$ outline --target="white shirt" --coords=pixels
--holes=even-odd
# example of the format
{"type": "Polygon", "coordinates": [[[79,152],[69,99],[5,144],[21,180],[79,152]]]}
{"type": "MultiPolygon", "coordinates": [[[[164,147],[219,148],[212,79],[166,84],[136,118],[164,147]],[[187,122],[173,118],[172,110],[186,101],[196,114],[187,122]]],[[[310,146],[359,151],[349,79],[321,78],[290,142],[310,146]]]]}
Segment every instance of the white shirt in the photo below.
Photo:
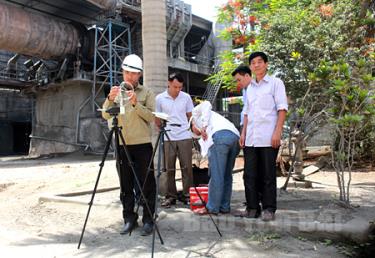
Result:
{"type": "Polygon", "coordinates": [[[267,147],[271,146],[272,135],[276,126],[279,110],[288,110],[287,100],[284,83],[278,78],[272,76],[266,75],[258,84],[254,79],[248,87],[246,92],[247,102],[244,108],[244,113],[248,118],[247,130],[246,133],[245,146],[254,147],[267,147]]]}
{"type": "Polygon", "coordinates": [[[201,148],[201,152],[202,156],[206,156],[209,148],[213,143],[212,137],[215,132],[222,130],[227,130],[231,131],[238,136],[240,135],[236,127],[228,120],[219,114],[213,111],[210,102],[205,101],[195,107],[192,112],[192,118],[194,122],[196,127],[200,129],[206,127],[206,132],[208,137],[207,140],[200,139],[199,141],[201,148]]]}
{"type": "MultiPolygon", "coordinates": [[[[167,135],[171,141],[175,141],[189,139],[193,137],[189,129],[189,122],[187,118],[186,113],[192,112],[193,107],[193,103],[190,95],[184,92],[179,92],[178,96],[174,99],[169,95],[167,90],[157,95],[156,100],[156,107],[155,111],[164,113],[168,114],[169,117],[166,128],[167,132],[167,135]],[[179,124],[181,126],[175,126],[179,124]]],[[[164,140],[168,140],[167,136],[164,140]]]]}
{"type": "Polygon", "coordinates": [[[242,126],[244,121],[243,122],[244,118],[244,110],[246,109],[247,97],[246,90],[248,86],[249,88],[249,85],[247,86],[246,87],[242,89],[242,94],[243,108],[240,114],[240,126],[242,126]]]}

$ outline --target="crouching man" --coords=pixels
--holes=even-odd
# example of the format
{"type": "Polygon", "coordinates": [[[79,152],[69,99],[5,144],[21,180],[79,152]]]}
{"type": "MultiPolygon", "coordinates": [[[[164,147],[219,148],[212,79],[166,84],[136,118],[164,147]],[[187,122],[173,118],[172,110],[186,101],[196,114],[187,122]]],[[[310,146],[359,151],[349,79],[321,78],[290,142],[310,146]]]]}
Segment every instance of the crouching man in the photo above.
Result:
{"type": "Polygon", "coordinates": [[[232,172],[235,162],[236,157],[239,151],[239,146],[238,144],[240,135],[234,124],[219,114],[213,111],[210,102],[205,101],[193,108],[192,115],[192,130],[195,135],[202,137],[199,141],[201,147],[202,155],[208,154],[209,168],[210,178],[209,185],[208,202],[205,208],[201,208],[195,212],[199,214],[203,214],[212,213],[210,214],[226,213],[230,213],[230,206],[232,190],[232,172]]]}

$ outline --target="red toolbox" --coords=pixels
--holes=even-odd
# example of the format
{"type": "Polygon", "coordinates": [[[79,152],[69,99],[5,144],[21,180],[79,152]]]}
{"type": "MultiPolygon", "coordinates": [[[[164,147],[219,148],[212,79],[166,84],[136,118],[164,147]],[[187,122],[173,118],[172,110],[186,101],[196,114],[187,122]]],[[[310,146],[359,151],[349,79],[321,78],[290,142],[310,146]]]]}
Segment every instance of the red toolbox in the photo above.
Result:
{"type": "Polygon", "coordinates": [[[200,195],[201,197],[207,205],[208,199],[208,186],[200,186],[198,187],[190,187],[189,191],[190,197],[190,207],[192,211],[193,211],[200,208],[205,207],[205,205],[201,200],[199,196],[200,195]],[[196,190],[196,188],[199,193],[199,195],[197,194],[196,190]]]}

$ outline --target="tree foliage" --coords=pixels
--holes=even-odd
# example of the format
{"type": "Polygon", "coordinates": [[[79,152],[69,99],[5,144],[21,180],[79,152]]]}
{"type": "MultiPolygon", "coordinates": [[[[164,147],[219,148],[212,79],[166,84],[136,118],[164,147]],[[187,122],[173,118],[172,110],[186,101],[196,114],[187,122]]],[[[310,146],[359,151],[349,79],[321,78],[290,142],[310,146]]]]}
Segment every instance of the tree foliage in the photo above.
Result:
{"type": "MultiPolygon", "coordinates": [[[[260,50],[265,52],[270,56],[269,70],[283,80],[286,86],[288,95],[294,101],[297,115],[302,116],[309,110],[309,115],[327,108],[328,105],[336,105],[331,100],[331,96],[326,92],[327,86],[323,78],[332,65],[340,60],[346,62],[351,68],[362,58],[370,67],[374,67],[375,60],[374,51],[375,42],[374,37],[375,28],[374,5],[371,0],[338,0],[332,1],[322,0],[230,0],[219,9],[218,21],[227,25],[221,36],[227,39],[233,38],[233,48],[241,51],[227,51],[222,56],[222,70],[217,74],[211,75],[211,80],[222,80],[225,88],[236,88],[231,73],[240,62],[246,63],[249,52],[260,50]]],[[[373,80],[371,73],[368,79],[373,80]]]]}
{"type": "MultiPolygon", "coordinates": [[[[226,39],[232,38],[234,48],[244,48],[243,53],[225,53],[223,60],[224,67],[221,76],[230,74],[228,62],[236,63],[245,62],[249,52],[257,50],[265,51],[270,57],[270,70],[277,73],[284,81],[287,86],[289,96],[295,99],[304,95],[309,85],[309,74],[313,72],[322,60],[335,60],[345,54],[348,48],[364,46],[362,53],[373,51],[373,46],[366,35],[367,31],[374,25],[374,18],[369,11],[364,18],[360,16],[361,10],[360,1],[346,0],[339,1],[299,0],[229,0],[227,4],[219,8],[218,21],[227,25],[221,36],[226,39]]],[[[234,88],[235,86],[229,77],[225,82],[225,87],[234,88]]]]}
{"type": "Polygon", "coordinates": [[[327,88],[327,94],[333,103],[327,111],[329,118],[329,122],[334,125],[335,133],[335,137],[333,140],[332,164],[337,173],[338,183],[340,191],[340,200],[349,205],[350,199],[349,188],[351,180],[351,174],[352,168],[356,160],[359,160],[360,156],[373,151],[367,148],[373,146],[373,139],[368,137],[374,132],[375,104],[375,98],[373,82],[373,78],[371,72],[371,65],[365,58],[353,61],[341,59],[336,61],[322,62],[318,68],[314,80],[322,80],[327,88]]]}
{"type": "Polygon", "coordinates": [[[281,78],[285,83],[288,95],[294,102],[292,109],[297,121],[305,121],[320,112],[326,114],[329,118],[328,122],[335,128],[334,160],[338,161],[345,157],[341,170],[350,169],[354,160],[349,159],[367,156],[375,162],[375,143],[367,139],[373,139],[375,128],[374,102],[375,42],[374,38],[375,30],[375,2],[370,0],[230,0],[219,9],[218,21],[227,25],[220,36],[226,39],[232,39],[233,47],[237,52],[229,51],[223,55],[222,70],[217,74],[211,76],[211,80],[223,79],[225,87],[234,89],[235,85],[230,74],[237,65],[242,62],[246,64],[249,53],[258,50],[268,54],[270,72],[281,78]],[[350,150],[340,151],[340,139],[344,142],[350,150]]]}

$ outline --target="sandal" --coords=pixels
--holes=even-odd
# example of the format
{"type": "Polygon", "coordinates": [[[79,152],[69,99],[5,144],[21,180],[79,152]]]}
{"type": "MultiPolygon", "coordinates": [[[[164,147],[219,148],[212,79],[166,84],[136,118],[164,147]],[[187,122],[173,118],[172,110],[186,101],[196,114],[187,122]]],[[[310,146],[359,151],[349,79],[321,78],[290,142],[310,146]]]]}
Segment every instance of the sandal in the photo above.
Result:
{"type": "Polygon", "coordinates": [[[202,207],[202,208],[195,209],[193,212],[198,215],[208,215],[206,214],[218,215],[218,213],[213,212],[209,211],[206,207],[202,207]]]}
{"type": "Polygon", "coordinates": [[[198,215],[206,215],[208,214],[208,210],[204,207],[196,209],[193,211],[193,212],[198,215]]]}

